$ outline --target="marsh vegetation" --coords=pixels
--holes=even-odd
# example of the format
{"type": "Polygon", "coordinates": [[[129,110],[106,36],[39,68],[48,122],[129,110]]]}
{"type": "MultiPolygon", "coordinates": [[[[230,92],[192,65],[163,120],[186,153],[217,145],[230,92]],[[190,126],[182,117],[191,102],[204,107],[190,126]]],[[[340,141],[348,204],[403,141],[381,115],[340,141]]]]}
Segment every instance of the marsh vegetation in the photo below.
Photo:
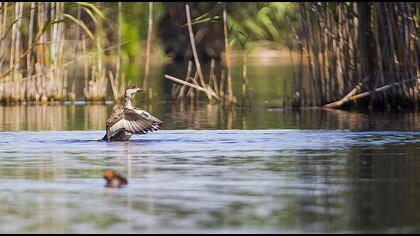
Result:
{"type": "Polygon", "coordinates": [[[157,90],[150,79],[151,68],[155,65],[170,60],[184,64],[184,73],[180,76],[170,72],[166,75],[162,74],[160,79],[173,89],[167,92],[175,101],[196,101],[206,99],[211,102],[248,107],[252,104],[252,90],[249,86],[248,75],[248,60],[250,55],[259,51],[263,58],[268,56],[264,49],[286,49],[286,55],[294,66],[292,79],[293,89],[278,92],[285,100],[283,106],[323,106],[327,108],[366,107],[392,108],[417,107],[419,102],[419,3],[193,3],[189,4],[175,3],[60,3],[5,3],[0,4],[1,45],[0,50],[0,100],[4,103],[63,101],[83,100],[88,101],[118,100],[121,92],[128,84],[136,84],[149,90],[142,98],[148,102],[154,102],[157,90]],[[239,63],[243,70],[240,76],[232,77],[232,63],[239,63]],[[232,90],[234,81],[243,83],[238,91],[232,90]]]}

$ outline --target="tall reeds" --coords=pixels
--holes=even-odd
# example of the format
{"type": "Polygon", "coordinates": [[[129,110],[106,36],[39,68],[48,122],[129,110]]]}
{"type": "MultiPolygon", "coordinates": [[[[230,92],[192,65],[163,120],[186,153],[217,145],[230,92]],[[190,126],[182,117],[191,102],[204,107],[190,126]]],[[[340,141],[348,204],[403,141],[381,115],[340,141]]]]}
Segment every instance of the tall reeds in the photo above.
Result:
{"type": "Polygon", "coordinates": [[[223,25],[224,31],[225,51],[225,55],[227,75],[227,98],[229,103],[233,103],[235,101],[233,95],[232,85],[231,70],[231,55],[229,43],[229,39],[227,25],[227,18],[226,3],[223,3],[223,25]]]}
{"type": "Polygon", "coordinates": [[[104,46],[103,47],[104,41],[103,43],[105,37],[103,27],[103,23],[100,18],[96,20],[95,44],[96,48],[96,56],[97,56],[95,60],[92,64],[89,80],[86,87],[84,89],[84,95],[85,99],[92,101],[101,101],[106,99],[107,91],[108,79],[104,62],[105,55],[103,50],[104,46]]]}
{"type": "Polygon", "coordinates": [[[5,102],[18,102],[31,100],[44,101],[62,99],[65,94],[63,90],[63,85],[66,80],[67,72],[63,67],[63,50],[65,38],[64,31],[64,24],[56,23],[63,21],[64,7],[64,3],[57,2],[47,3],[29,3],[25,6],[23,2],[15,3],[3,3],[1,15],[2,26],[1,39],[1,50],[0,52],[2,60],[0,68],[1,73],[0,80],[0,101],[5,102]],[[28,32],[28,39],[27,43],[23,41],[23,33],[26,27],[28,32]],[[9,61],[9,67],[7,71],[3,66],[5,61],[9,61]],[[27,26],[23,24],[26,15],[29,18],[27,26]],[[24,15],[25,8],[29,14],[24,15]],[[9,16],[8,12],[14,13],[9,16]],[[15,11],[10,11],[13,7],[15,11]],[[10,33],[7,29],[11,29],[10,33]]]}
{"type": "MultiPolygon", "coordinates": [[[[25,3],[21,2],[9,3],[5,2],[0,4],[0,101],[4,103],[23,102],[41,102],[71,100],[75,100],[75,84],[68,86],[68,65],[72,65],[77,71],[78,60],[82,58],[86,61],[90,56],[85,53],[84,57],[78,57],[77,45],[81,42],[79,38],[86,38],[86,36],[97,45],[89,43],[96,46],[97,56],[88,74],[84,96],[86,100],[105,99],[107,86],[107,82],[103,62],[103,48],[101,41],[103,37],[100,33],[100,19],[104,17],[98,8],[92,4],[84,2],[73,3],[55,2],[35,2],[25,3]],[[85,12],[85,16],[90,17],[94,22],[96,38],[91,31],[92,25],[88,27],[81,19],[81,10],[85,12]],[[76,36],[74,41],[74,26],[76,26],[76,36]],[[66,50],[74,45],[76,50],[66,50]],[[77,17],[72,16],[76,13],[73,9],[77,9],[77,17]],[[83,34],[79,32],[79,28],[83,29],[83,34]]],[[[86,52],[86,41],[85,39],[84,51],[86,52]]]]}
{"type": "Polygon", "coordinates": [[[122,27],[122,3],[118,1],[118,24],[117,43],[117,47],[116,66],[115,77],[112,72],[113,71],[109,71],[109,77],[112,91],[114,99],[115,102],[119,101],[120,97],[123,93],[126,87],[125,80],[125,75],[126,74],[122,73],[121,66],[121,49],[122,27]]]}
{"type": "Polygon", "coordinates": [[[151,59],[152,42],[153,36],[153,29],[154,25],[153,20],[153,2],[149,2],[148,21],[148,29],[147,38],[146,53],[145,70],[143,83],[142,86],[145,89],[147,89],[146,99],[145,100],[146,102],[150,102],[153,100],[154,94],[153,88],[148,88],[148,82],[150,73],[151,59]]]}
{"type": "Polygon", "coordinates": [[[419,66],[420,56],[420,30],[416,14],[419,10],[419,4],[403,2],[397,3],[343,3],[300,3],[301,31],[298,32],[301,54],[305,55],[309,66],[312,99],[312,104],[333,108],[338,108],[352,101],[357,105],[365,107],[398,107],[411,104],[419,104],[420,98],[418,93],[420,72],[419,66]]]}
{"type": "Polygon", "coordinates": [[[143,88],[147,89],[147,84],[150,72],[150,62],[152,42],[153,24],[153,2],[149,2],[149,8],[148,27],[147,42],[146,53],[145,72],[143,86],[143,88]]]}

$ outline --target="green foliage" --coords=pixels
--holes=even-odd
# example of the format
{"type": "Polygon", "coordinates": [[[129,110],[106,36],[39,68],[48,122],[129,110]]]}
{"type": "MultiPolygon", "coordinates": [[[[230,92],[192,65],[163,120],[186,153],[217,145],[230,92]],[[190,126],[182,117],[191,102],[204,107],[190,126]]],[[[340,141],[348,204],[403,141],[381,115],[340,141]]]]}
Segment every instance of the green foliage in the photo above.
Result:
{"type": "Polygon", "coordinates": [[[235,42],[239,42],[241,48],[245,48],[243,44],[245,38],[248,42],[271,41],[284,46],[289,46],[295,41],[293,32],[291,30],[291,26],[295,28],[299,27],[299,22],[297,5],[295,3],[275,2],[269,3],[246,3],[242,3],[234,8],[229,14],[228,23],[232,33],[231,36],[235,42]]]}
{"type": "MultiPolygon", "coordinates": [[[[147,2],[138,3],[132,2],[124,2],[122,5],[122,9],[123,15],[121,24],[122,34],[122,42],[125,44],[122,48],[122,54],[123,60],[133,59],[140,54],[143,47],[143,45],[147,39],[149,6],[147,2]]],[[[154,1],[153,10],[154,31],[156,34],[156,27],[164,12],[165,8],[164,4],[155,2],[154,1]]]]}
{"type": "Polygon", "coordinates": [[[125,60],[133,58],[137,55],[138,55],[140,49],[139,46],[139,30],[135,27],[135,23],[130,22],[124,19],[124,16],[123,19],[121,23],[122,38],[122,42],[124,42],[124,45],[121,52],[123,60],[125,60]]]}
{"type": "MultiPolygon", "coordinates": [[[[251,44],[263,41],[270,41],[278,44],[282,46],[286,46],[291,47],[295,42],[295,36],[290,27],[299,28],[298,6],[294,3],[278,2],[264,3],[248,2],[246,3],[231,3],[228,7],[228,24],[230,41],[230,45],[245,49],[251,47],[251,44]]],[[[214,22],[222,22],[222,4],[218,3],[210,5],[203,3],[198,8],[203,8],[205,13],[193,19],[192,24],[198,24],[214,22]]]]}

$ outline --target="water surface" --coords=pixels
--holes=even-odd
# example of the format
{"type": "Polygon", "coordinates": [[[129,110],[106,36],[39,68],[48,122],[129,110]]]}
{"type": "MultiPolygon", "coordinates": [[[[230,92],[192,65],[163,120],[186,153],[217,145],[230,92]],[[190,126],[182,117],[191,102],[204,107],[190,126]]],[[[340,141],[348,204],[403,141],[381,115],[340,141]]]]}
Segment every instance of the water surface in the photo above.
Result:
{"type": "Polygon", "coordinates": [[[93,232],[115,233],[154,232],[164,233],[207,232],[272,232],[419,232],[420,206],[418,202],[420,195],[419,131],[366,131],[271,129],[267,130],[165,130],[147,135],[138,135],[130,142],[102,142],[97,140],[103,135],[103,131],[35,131],[2,132],[0,144],[0,212],[1,232],[55,232],[70,233],[93,232]],[[101,175],[108,168],[114,168],[128,177],[129,185],[122,189],[106,189],[101,175]]]}

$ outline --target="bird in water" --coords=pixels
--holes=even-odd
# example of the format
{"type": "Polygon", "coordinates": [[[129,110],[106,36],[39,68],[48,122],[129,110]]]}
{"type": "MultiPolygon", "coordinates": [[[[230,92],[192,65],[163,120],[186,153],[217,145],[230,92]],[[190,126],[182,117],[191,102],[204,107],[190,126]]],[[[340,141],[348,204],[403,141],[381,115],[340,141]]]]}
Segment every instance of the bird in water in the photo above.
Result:
{"type": "Polygon", "coordinates": [[[103,177],[107,182],[105,186],[105,187],[110,188],[120,188],[128,184],[128,183],[127,179],[123,176],[119,174],[115,173],[111,170],[107,170],[103,176],[103,177]]]}
{"type": "Polygon", "coordinates": [[[140,91],[144,91],[145,90],[134,86],[126,89],[123,100],[123,105],[117,108],[113,111],[111,115],[106,122],[106,133],[102,140],[109,141],[127,141],[131,138],[132,134],[143,134],[161,129],[163,122],[157,118],[151,115],[147,112],[138,108],[134,107],[131,100],[133,95],[140,91]]]}

